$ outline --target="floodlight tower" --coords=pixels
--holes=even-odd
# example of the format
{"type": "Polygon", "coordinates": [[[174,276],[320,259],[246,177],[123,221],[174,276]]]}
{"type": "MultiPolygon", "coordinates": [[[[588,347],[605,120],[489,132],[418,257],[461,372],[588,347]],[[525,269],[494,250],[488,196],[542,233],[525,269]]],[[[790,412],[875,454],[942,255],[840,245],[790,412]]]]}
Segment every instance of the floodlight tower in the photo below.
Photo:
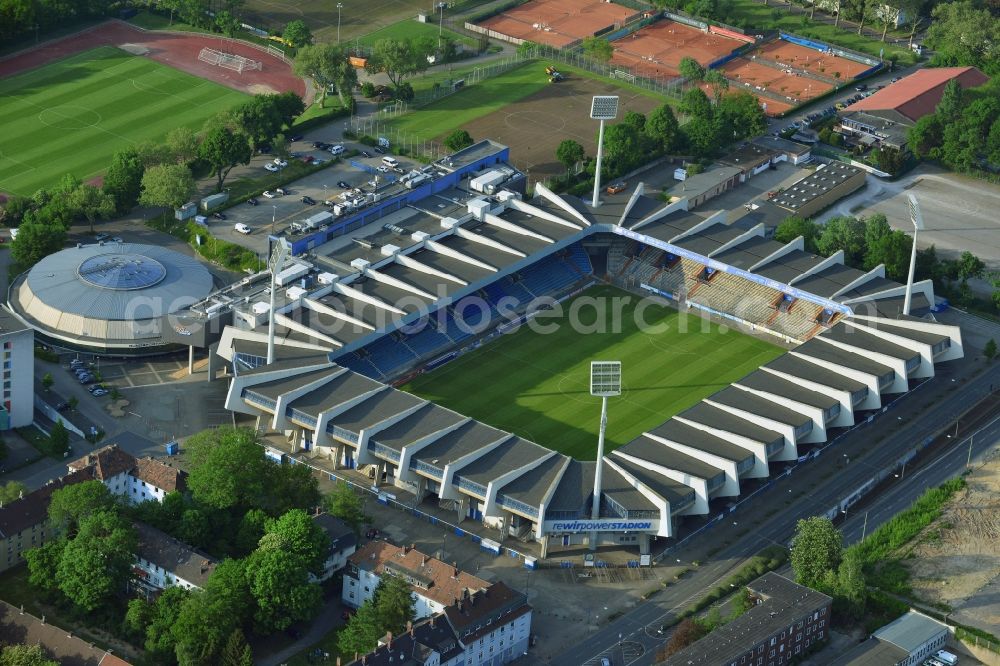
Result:
{"type": "Polygon", "coordinates": [[[600,206],[599,197],[603,151],[603,145],[604,125],[606,120],[615,120],[618,111],[619,101],[619,96],[593,96],[590,118],[600,120],[596,167],[592,200],[592,208],[600,206]]]}
{"type": "MultiPolygon", "coordinates": [[[[598,520],[600,516],[600,502],[602,482],[602,471],[604,452],[604,444],[607,421],[607,406],[609,397],[621,395],[621,361],[591,361],[590,395],[602,398],[601,418],[599,430],[598,445],[591,516],[591,520],[598,520]]],[[[592,533],[591,548],[596,547],[596,531],[592,533]]]]}
{"type": "Polygon", "coordinates": [[[289,250],[287,241],[281,237],[272,249],[269,264],[271,274],[270,283],[270,305],[267,344],[267,365],[273,364],[275,359],[275,320],[277,276],[282,269],[289,250]]]}
{"type": "Polygon", "coordinates": [[[918,231],[923,230],[924,226],[922,217],[919,205],[913,194],[908,194],[908,205],[910,220],[914,229],[913,240],[908,277],[903,308],[903,315],[909,315],[911,306],[913,284],[914,280],[917,249],[917,241],[918,231]]]}

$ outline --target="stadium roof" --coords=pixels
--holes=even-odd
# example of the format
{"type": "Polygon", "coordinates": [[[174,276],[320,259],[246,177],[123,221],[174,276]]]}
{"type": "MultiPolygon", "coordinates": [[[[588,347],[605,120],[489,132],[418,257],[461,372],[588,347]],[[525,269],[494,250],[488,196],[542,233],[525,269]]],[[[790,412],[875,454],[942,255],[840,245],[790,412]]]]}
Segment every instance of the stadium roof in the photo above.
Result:
{"type": "Polygon", "coordinates": [[[554,485],[571,460],[566,455],[558,454],[546,459],[538,464],[532,469],[516,478],[500,488],[500,493],[513,500],[518,501],[533,507],[537,507],[549,492],[555,490],[554,485]]]}
{"type": "Polygon", "coordinates": [[[373,435],[372,440],[377,443],[398,451],[418,440],[459,424],[468,418],[432,403],[428,403],[414,412],[385,429],[373,435]]]}
{"type": "Polygon", "coordinates": [[[964,89],[985,84],[989,78],[974,67],[934,67],[919,69],[871,95],[845,108],[844,113],[855,111],[868,111],[895,110],[913,123],[925,115],[933,113],[942,96],[945,85],[955,78],[964,89]]]}
{"type": "MultiPolygon", "coordinates": [[[[125,243],[87,245],[63,250],[44,257],[29,271],[26,283],[32,294],[51,310],[78,315],[93,319],[128,320],[155,318],[180,309],[202,299],[212,291],[213,281],[211,274],[202,263],[193,257],[157,246],[125,243]]],[[[43,323],[54,324],[50,317],[36,317],[43,323]]],[[[31,315],[35,309],[29,305],[25,307],[31,315]]]]}

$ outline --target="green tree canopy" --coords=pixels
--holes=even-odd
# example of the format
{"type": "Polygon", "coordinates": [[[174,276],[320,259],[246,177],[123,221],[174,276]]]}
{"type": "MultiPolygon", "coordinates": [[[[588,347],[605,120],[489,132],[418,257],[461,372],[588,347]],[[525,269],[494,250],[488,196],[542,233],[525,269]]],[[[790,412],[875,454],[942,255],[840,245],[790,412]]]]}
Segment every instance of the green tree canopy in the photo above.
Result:
{"type": "Polygon", "coordinates": [[[149,622],[146,626],[144,647],[150,657],[159,663],[169,663],[174,659],[175,647],[175,639],[171,629],[176,623],[182,607],[190,595],[189,590],[176,586],[171,586],[162,592],[153,604],[152,614],[149,622]]]}
{"type": "Polygon", "coordinates": [[[345,94],[349,94],[358,84],[357,72],[348,60],[348,56],[339,46],[332,44],[322,44],[314,46],[307,46],[299,49],[294,62],[294,70],[297,75],[312,78],[321,92],[321,106],[325,106],[326,94],[331,84],[335,86],[342,105],[347,105],[345,94]]]}
{"type": "Polygon", "coordinates": [[[216,126],[207,133],[199,147],[199,157],[211,166],[213,175],[217,178],[216,191],[222,191],[224,181],[230,171],[239,164],[248,164],[254,154],[247,136],[240,132],[235,132],[227,127],[216,126]]]}
{"type": "Polygon", "coordinates": [[[995,52],[1000,41],[1000,18],[970,0],[937,4],[932,13],[933,20],[928,28],[925,43],[935,51],[933,64],[955,66],[975,66],[990,75],[1000,73],[1000,60],[995,52]]]}
{"type": "Polygon", "coordinates": [[[646,133],[654,143],[656,147],[668,153],[679,149],[681,136],[679,123],[670,105],[664,104],[655,109],[649,114],[645,127],[646,133]]]}
{"type": "Polygon", "coordinates": [[[192,128],[181,126],[172,129],[168,133],[165,140],[165,144],[172,157],[174,162],[187,165],[194,161],[197,157],[199,140],[192,128]]]}
{"type": "Polygon", "coordinates": [[[843,249],[846,265],[854,267],[861,267],[865,253],[865,221],[851,216],[838,216],[828,220],[823,226],[819,236],[816,240],[817,251],[824,256],[830,256],[843,249]]]}
{"type": "Polygon", "coordinates": [[[325,503],[327,511],[333,516],[343,521],[353,529],[356,535],[360,535],[361,526],[370,521],[363,511],[363,501],[348,483],[342,481],[338,481],[331,492],[327,495],[325,503]]]}
{"type": "Polygon", "coordinates": [[[269,539],[266,533],[259,548],[247,558],[246,569],[250,591],[257,605],[253,620],[260,631],[268,632],[284,630],[295,622],[310,619],[320,604],[322,594],[320,586],[310,580],[308,565],[304,557],[290,556],[280,548],[281,540],[269,539]]]}
{"type": "Polygon", "coordinates": [[[583,146],[578,142],[572,139],[566,139],[561,141],[556,151],[556,156],[559,162],[568,170],[583,161],[585,157],[585,152],[583,146]]]}
{"type": "Polygon", "coordinates": [[[451,151],[456,152],[473,144],[474,142],[469,132],[463,129],[456,129],[447,136],[444,141],[444,145],[451,151]]]}
{"type": "Polygon", "coordinates": [[[100,480],[89,480],[78,483],[68,485],[57,490],[52,493],[48,509],[48,517],[51,524],[58,529],[71,536],[75,535],[81,522],[86,516],[100,512],[112,511],[115,507],[116,502],[114,497],[106,486],[100,480]]]}
{"type": "Polygon", "coordinates": [[[288,558],[298,558],[310,572],[317,576],[321,573],[330,548],[330,540],[326,533],[304,510],[294,509],[285,513],[277,519],[269,521],[260,543],[260,548],[269,548],[283,552],[288,558]]]}
{"type": "Polygon", "coordinates": [[[139,154],[135,149],[130,147],[115,152],[105,174],[102,186],[105,192],[113,196],[118,213],[125,213],[137,204],[140,193],[143,173],[145,168],[139,154]]]}
{"type": "Polygon", "coordinates": [[[251,428],[223,427],[204,431],[190,437],[185,443],[191,462],[188,480],[188,486],[197,502],[218,509],[229,509],[235,507],[251,508],[257,506],[266,495],[266,479],[272,470],[272,463],[266,460],[263,449],[258,442],[256,434],[251,428]]]}
{"type": "Polygon", "coordinates": [[[281,36],[294,47],[299,48],[313,43],[313,36],[310,30],[303,20],[298,19],[287,23],[281,36]]]}
{"type": "Polygon", "coordinates": [[[783,243],[789,243],[799,236],[803,237],[805,252],[817,252],[817,242],[820,232],[819,226],[811,220],[795,216],[787,217],[775,230],[774,240],[783,243]]]}
{"type": "Polygon", "coordinates": [[[114,197],[98,187],[87,184],[82,184],[69,193],[69,204],[76,210],[88,221],[92,234],[94,230],[94,223],[96,219],[110,218],[114,214],[116,207],[114,197]]]}
{"type": "Polygon", "coordinates": [[[384,637],[373,600],[369,599],[360,606],[356,612],[352,615],[344,628],[338,633],[337,644],[338,650],[343,654],[350,655],[357,654],[367,654],[376,646],[380,638],[384,637]]]}
{"type": "Polygon", "coordinates": [[[63,538],[58,538],[38,547],[25,551],[25,558],[29,573],[28,582],[34,588],[50,592],[58,592],[59,586],[57,579],[57,574],[64,550],[67,544],[67,540],[63,538]]]}
{"type": "Polygon", "coordinates": [[[610,62],[614,51],[614,47],[608,40],[601,37],[591,36],[583,39],[581,45],[584,52],[589,56],[597,61],[605,63],[610,62]]]}
{"type": "Polygon", "coordinates": [[[678,67],[681,76],[690,81],[701,81],[706,75],[705,69],[698,61],[691,57],[685,56],[680,61],[678,67]]]}
{"type": "Polygon", "coordinates": [[[415,601],[409,585],[403,578],[395,576],[383,576],[380,581],[374,593],[374,604],[382,635],[390,631],[395,635],[401,634],[405,629],[407,623],[415,619],[415,601]]]}
{"type": "Polygon", "coordinates": [[[30,221],[26,221],[19,226],[17,238],[11,243],[11,256],[19,267],[26,270],[45,257],[62,249],[66,241],[66,231],[64,227],[58,224],[30,221]]]}
{"type": "Polygon", "coordinates": [[[0,649],[0,666],[59,666],[59,662],[48,658],[40,644],[30,645],[26,644],[10,645],[5,646],[0,649]]]}
{"type": "Polygon", "coordinates": [[[398,90],[405,79],[426,70],[429,65],[424,52],[417,48],[411,40],[384,39],[376,41],[367,60],[366,71],[370,74],[385,74],[393,87],[398,90]]]}
{"type": "Polygon", "coordinates": [[[695,87],[691,87],[683,96],[680,107],[682,111],[693,119],[711,120],[714,119],[714,110],[711,102],[705,92],[701,88],[695,87]]]}
{"type": "Polygon", "coordinates": [[[150,166],[145,169],[142,179],[142,190],[139,201],[143,204],[149,206],[177,208],[187,202],[195,192],[195,184],[190,169],[184,165],[175,164],[150,166]]]}
{"type": "Polygon", "coordinates": [[[56,575],[60,590],[80,609],[87,612],[93,612],[108,603],[112,597],[120,592],[130,575],[131,566],[137,546],[137,540],[134,529],[121,516],[109,511],[99,511],[82,517],[76,537],[67,543],[63,552],[56,575]]]}
{"type": "Polygon", "coordinates": [[[723,96],[719,99],[716,111],[721,133],[720,140],[725,143],[762,134],[767,130],[767,119],[757,98],[745,91],[740,91],[723,96]]]}
{"type": "Polygon", "coordinates": [[[843,556],[842,535],[829,519],[822,517],[811,517],[797,522],[795,535],[793,539],[790,559],[797,583],[813,588],[822,583],[828,572],[836,571],[840,564],[843,556]]]}
{"type": "Polygon", "coordinates": [[[0,505],[4,505],[20,498],[24,494],[28,492],[27,486],[23,483],[19,481],[8,481],[7,483],[0,485],[0,505]]]}
{"type": "Polygon", "coordinates": [[[222,666],[253,666],[253,653],[241,629],[237,628],[231,633],[223,651],[221,662],[222,666]]]}

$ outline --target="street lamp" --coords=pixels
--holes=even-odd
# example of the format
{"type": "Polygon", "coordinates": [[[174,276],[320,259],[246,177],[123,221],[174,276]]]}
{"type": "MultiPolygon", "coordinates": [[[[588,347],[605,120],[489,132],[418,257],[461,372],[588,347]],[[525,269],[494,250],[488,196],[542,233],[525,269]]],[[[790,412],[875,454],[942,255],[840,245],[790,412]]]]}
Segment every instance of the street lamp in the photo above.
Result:
{"type": "Polygon", "coordinates": [[[443,14],[444,10],[447,6],[447,2],[439,2],[436,7],[440,10],[439,29],[438,50],[440,53],[443,28],[443,14]]]}
{"type": "Polygon", "coordinates": [[[336,6],[338,10],[337,38],[337,43],[340,44],[341,40],[340,25],[341,27],[341,11],[343,8],[343,3],[338,2],[336,6]]]}
{"type": "Polygon", "coordinates": [[[917,241],[918,231],[924,228],[923,221],[918,202],[912,194],[908,194],[908,205],[910,220],[914,229],[913,239],[907,284],[906,288],[903,309],[903,315],[909,315],[911,306],[917,249],[917,241]]]}

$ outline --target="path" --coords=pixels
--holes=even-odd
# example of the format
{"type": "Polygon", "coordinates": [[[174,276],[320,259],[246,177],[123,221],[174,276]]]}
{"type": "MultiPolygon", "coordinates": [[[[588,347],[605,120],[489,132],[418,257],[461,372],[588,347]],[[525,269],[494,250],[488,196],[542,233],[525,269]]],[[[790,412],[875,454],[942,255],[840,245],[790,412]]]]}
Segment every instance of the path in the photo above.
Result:
{"type": "Polygon", "coordinates": [[[286,646],[278,652],[267,656],[257,656],[254,661],[257,666],[278,666],[322,640],[332,629],[343,624],[341,613],[343,608],[340,596],[335,594],[325,601],[317,616],[307,631],[292,643],[286,646]]]}

